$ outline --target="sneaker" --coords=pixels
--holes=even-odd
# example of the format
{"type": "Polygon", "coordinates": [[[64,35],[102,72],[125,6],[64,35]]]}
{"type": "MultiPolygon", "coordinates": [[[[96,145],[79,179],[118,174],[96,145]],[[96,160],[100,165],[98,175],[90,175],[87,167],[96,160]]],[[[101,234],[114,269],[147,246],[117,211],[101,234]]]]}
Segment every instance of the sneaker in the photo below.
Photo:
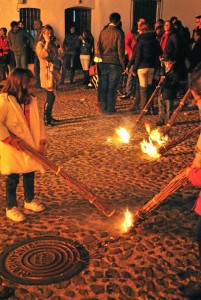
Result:
{"type": "Polygon", "coordinates": [[[9,209],[7,207],[6,212],[6,216],[13,221],[18,222],[24,221],[26,219],[25,215],[21,212],[20,211],[18,208],[19,207],[14,206],[13,208],[9,209]]]}
{"type": "Polygon", "coordinates": [[[125,100],[130,99],[130,96],[125,94],[125,95],[119,97],[120,100],[125,100]]]}
{"type": "Polygon", "coordinates": [[[45,206],[42,204],[41,204],[35,200],[30,201],[32,202],[24,202],[24,208],[30,210],[34,211],[35,212],[40,212],[44,210],[45,210],[45,206]]]}

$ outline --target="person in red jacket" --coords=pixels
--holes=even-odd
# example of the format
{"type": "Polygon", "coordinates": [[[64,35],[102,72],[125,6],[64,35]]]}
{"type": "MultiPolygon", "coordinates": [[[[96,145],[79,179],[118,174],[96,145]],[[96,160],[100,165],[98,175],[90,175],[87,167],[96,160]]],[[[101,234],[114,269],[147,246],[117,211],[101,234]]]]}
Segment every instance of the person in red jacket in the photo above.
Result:
{"type": "MultiPolygon", "coordinates": [[[[197,187],[201,187],[201,132],[195,148],[195,157],[191,165],[187,170],[187,174],[188,178],[192,185],[196,186],[197,187]]],[[[194,74],[191,81],[190,88],[192,95],[194,99],[194,103],[198,106],[199,112],[201,112],[201,70],[194,74]]],[[[193,208],[195,212],[198,216],[198,218],[195,231],[196,239],[197,239],[199,256],[200,266],[201,268],[201,190],[193,208]]],[[[192,286],[193,285],[191,285],[183,287],[180,288],[181,292],[185,295],[185,297],[192,299],[201,299],[201,281],[192,286]]]]}

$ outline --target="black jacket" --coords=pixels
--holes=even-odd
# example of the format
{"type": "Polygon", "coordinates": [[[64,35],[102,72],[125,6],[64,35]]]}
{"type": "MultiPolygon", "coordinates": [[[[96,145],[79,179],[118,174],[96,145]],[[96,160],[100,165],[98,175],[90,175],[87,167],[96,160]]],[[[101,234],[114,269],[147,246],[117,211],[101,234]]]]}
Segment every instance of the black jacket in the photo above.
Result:
{"type": "Polygon", "coordinates": [[[161,85],[161,93],[164,100],[166,99],[170,100],[174,100],[176,97],[177,93],[178,81],[178,77],[173,68],[171,70],[166,73],[165,74],[165,79],[161,85]]]}
{"type": "Polygon", "coordinates": [[[155,68],[157,63],[158,57],[162,54],[162,50],[157,40],[156,39],[156,35],[154,31],[149,31],[141,34],[138,39],[135,49],[134,68],[133,68],[135,73],[138,69],[149,68],[155,68]]]}
{"type": "Polygon", "coordinates": [[[199,39],[195,44],[192,49],[190,55],[190,65],[189,70],[191,73],[196,66],[197,65],[201,62],[201,39],[199,39]]]}

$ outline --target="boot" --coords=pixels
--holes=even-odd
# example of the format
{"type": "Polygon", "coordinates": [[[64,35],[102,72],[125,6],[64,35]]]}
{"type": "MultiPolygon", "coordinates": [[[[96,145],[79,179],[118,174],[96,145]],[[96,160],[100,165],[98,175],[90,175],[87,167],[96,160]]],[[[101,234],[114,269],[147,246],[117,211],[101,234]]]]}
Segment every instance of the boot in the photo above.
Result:
{"type": "Polygon", "coordinates": [[[71,68],[69,74],[70,72],[69,76],[70,74],[70,84],[73,84],[74,83],[73,79],[74,81],[75,71],[75,70],[71,68]]]}
{"type": "Polygon", "coordinates": [[[147,87],[141,87],[140,85],[140,110],[142,111],[144,108],[147,102],[147,87]]]}
{"type": "MultiPolygon", "coordinates": [[[[151,115],[155,115],[156,113],[156,111],[154,105],[154,99],[153,99],[149,107],[148,112],[147,114],[151,115]]],[[[154,90],[154,89],[153,85],[148,85],[147,90],[147,100],[149,100],[152,95],[152,94],[154,90]]]]}
{"type": "Polygon", "coordinates": [[[45,104],[44,115],[44,122],[46,126],[54,126],[53,122],[52,121],[52,113],[53,105],[55,100],[55,96],[53,92],[47,91],[47,99],[45,104]]]}

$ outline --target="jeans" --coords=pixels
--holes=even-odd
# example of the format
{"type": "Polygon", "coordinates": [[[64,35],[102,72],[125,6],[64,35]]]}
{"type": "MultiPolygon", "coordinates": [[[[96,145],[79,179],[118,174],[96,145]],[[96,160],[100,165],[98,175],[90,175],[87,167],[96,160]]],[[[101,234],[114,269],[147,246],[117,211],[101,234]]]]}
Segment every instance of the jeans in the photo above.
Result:
{"type": "Polygon", "coordinates": [[[163,99],[163,98],[159,96],[158,99],[158,109],[159,109],[158,113],[159,117],[159,121],[164,123],[168,121],[170,118],[171,113],[173,109],[173,100],[165,99],[163,99]]]}
{"type": "Polygon", "coordinates": [[[16,66],[16,68],[25,68],[23,69],[27,68],[27,66],[26,53],[20,54],[22,55],[17,55],[14,53],[15,60],[16,66]]]}
{"type": "MultiPolygon", "coordinates": [[[[12,207],[17,206],[16,191],[17,187],[19,183],[19,174],[9,174],[6,180],[6,194],[7,208],[11,209],[12,207]]],[[[22,174],[23,178],[24,196],[24,198],[26,202],[30,202],[33,200],[34,196],[34,172],[29,172],[31,173],[26,173],[22,174]]]]}
{"type": "Polygon", "coordinates": [[[111,113],[115,112],[116,99],[117,93],[118,84],[121,78],[122,72],[122,67],[119,65],[102,63],[100,65],[101,76],[100,74],[101,80],[101,88],[100,86],[101,92],[100,90],[101,97],[101,101],[102,111],[104,112],[111,113]]]}
{"type": "Polygon", "coordinates": [[[37,55],[35,53],[34,62],[34,75],[36,79],[36,84],[34,85],[38,88],[41,87],[40,78],[40,63],[37,55]]]}
{"type": "Polygon", "coordinates": [[[133,95],[131,94],[135,95],[136,91],[136,85],[137,77],[135,76],[133,76],[133,65],[132,65],[129,70],[128,75],[126,86],[126,95],[130,97],[131,96],[133,95]]]}

